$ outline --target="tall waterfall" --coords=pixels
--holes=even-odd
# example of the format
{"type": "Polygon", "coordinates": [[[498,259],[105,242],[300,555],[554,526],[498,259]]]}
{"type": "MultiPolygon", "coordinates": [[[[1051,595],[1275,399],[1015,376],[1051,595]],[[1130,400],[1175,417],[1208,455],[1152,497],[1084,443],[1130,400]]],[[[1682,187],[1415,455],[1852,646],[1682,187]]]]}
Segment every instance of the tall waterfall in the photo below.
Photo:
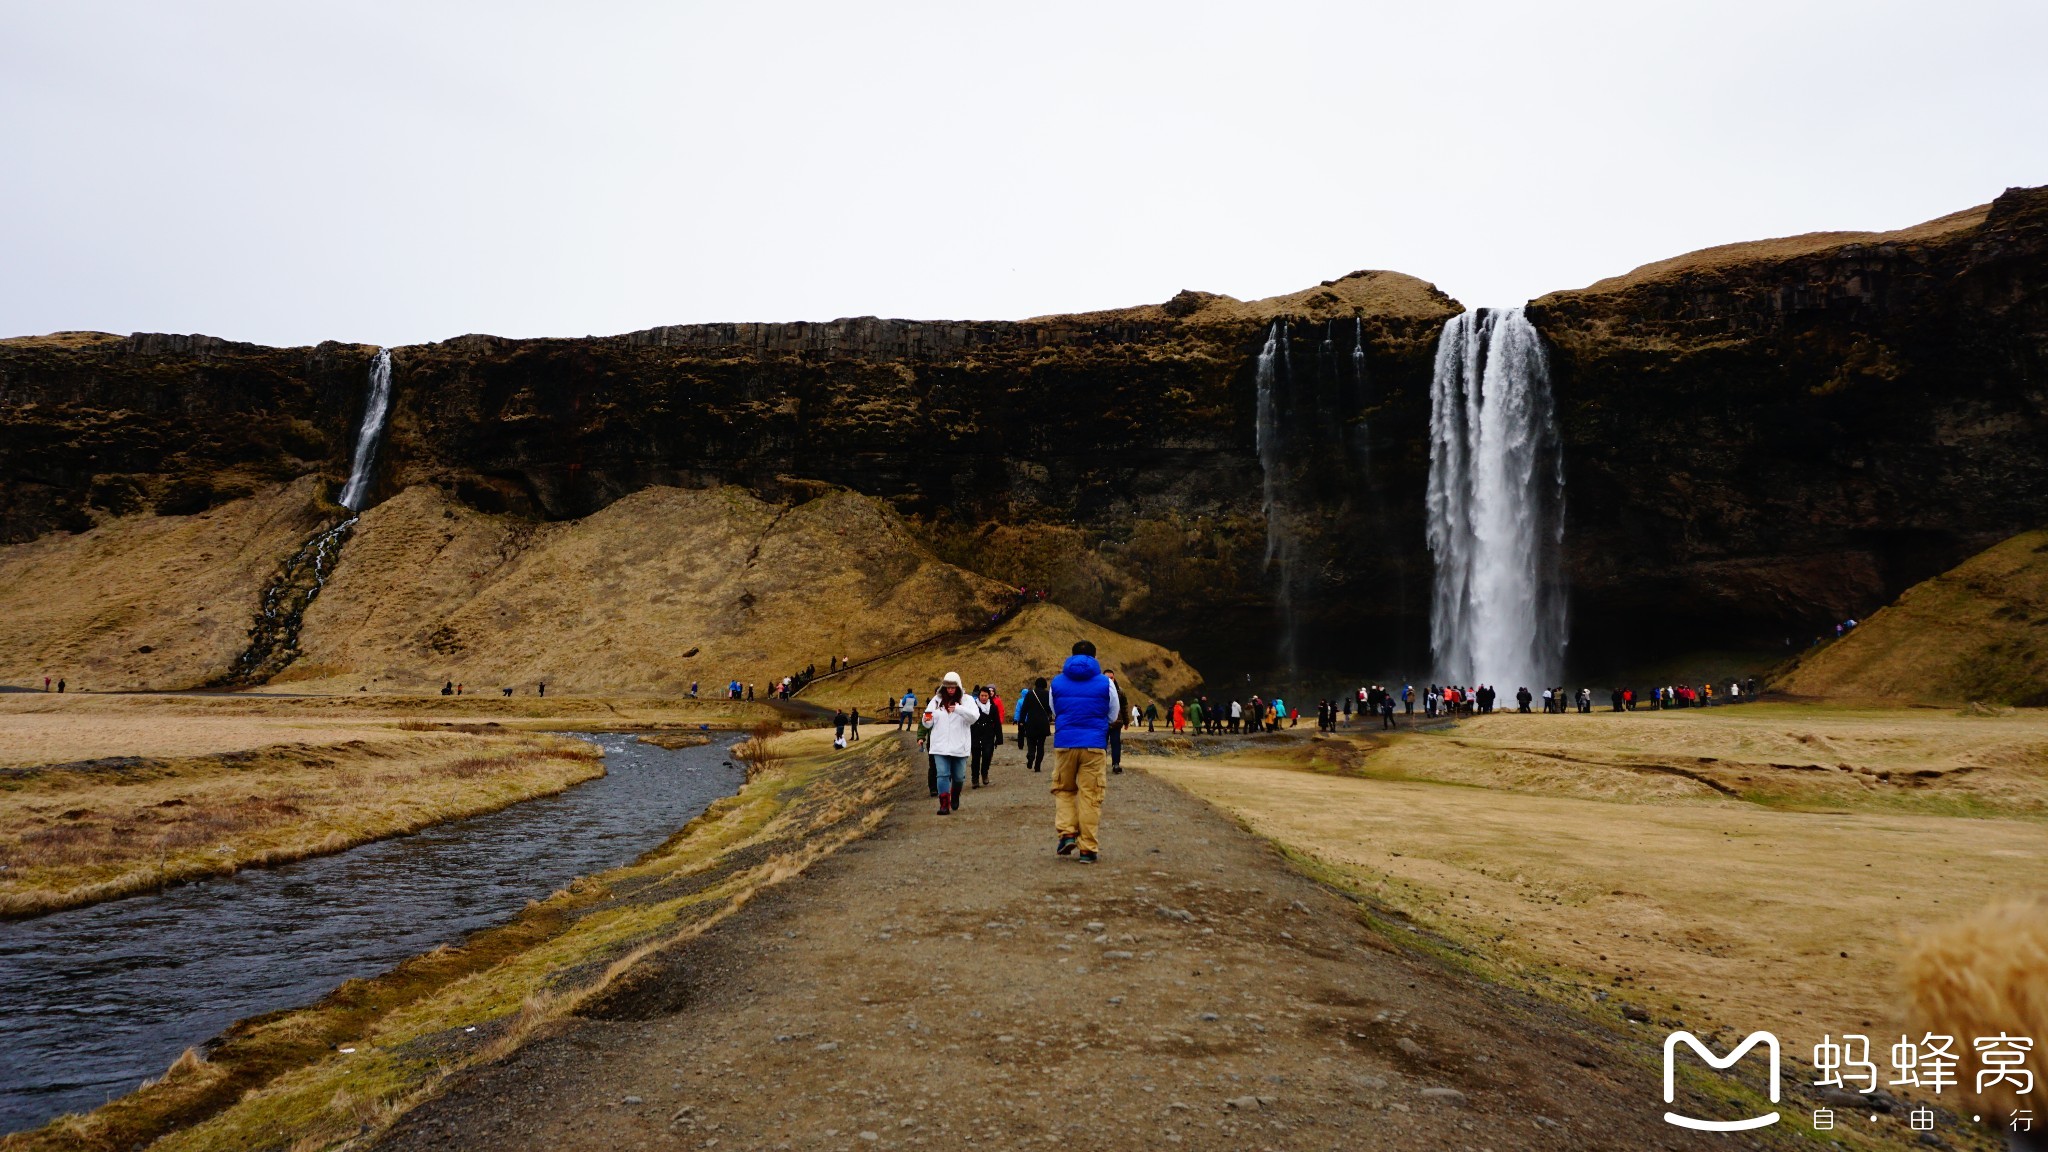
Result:
{"type": "Polygon", "coordinates": [[[1281,482],[1275,387],[1279,366],[1287,351],[1283,322],[1276,319],[1256,363],[1256,387],[1257,405],[1255,431],[1257,452],[1262,474],[1262,512],[1266,527],[1265,563],[1270,566],[1274,562],[1278,546],[1283,534],[1277,513],[1277,493],[1281,482]]]}
{"type": "Polygon", "coordinates": [[[392,381],[391,357],[388,349],[380,348],[371,366],[363,417],[358,431],[348,479],[338,502],[353,512],[360,512],[371,486],[377,452],[388,416],[392,381]]]}
{"type": "Polygon", "coordinates": [[[350,472],[338,502],[350,512],[347,517],[313,535],[279,565],[261,595],[247,645],[230,669],[211,683],[216,686],[237,687],[265,683],[297,658],[299,636],[305,612],[324,589],[344,546],[351,537],[371,488],[377,453],[388,417],[392,390],[392,367],[389,349],[380,349],[371,364],[363,416],[355,442],[350,472]]]}
{"type": "Polygon", "coordinates": [[[1489,683],[1509,697],[1517,687],[1555,684],[1562,673],[1566,611],[1560,564],[1564,501],[1562,458],[1543,339],[1520,309],[1468,311],[1446,323],[1437,350],[1431,401],[1431,464],[1427,495],[1427,540],[1437,568],[1431,618],[1433,648],[1438,674],[1460,684],[1489,683]]]}
{"type": "Polygon", "coordinates": [[[1275,319],[1256,363],[1256,446],[1262,474],[1261,506],[1266,528],[1265,564],[1269,570],[1277,567],[1276,582],[1279,619],[1279,659],[1290,675],[1297,665],[1293,588],[1298,547],[1287,522],[1286,491],[1286,462],[1281,450],[1277,394],[1291,374],[1288,327],[1284,321],[1275,319]]]}

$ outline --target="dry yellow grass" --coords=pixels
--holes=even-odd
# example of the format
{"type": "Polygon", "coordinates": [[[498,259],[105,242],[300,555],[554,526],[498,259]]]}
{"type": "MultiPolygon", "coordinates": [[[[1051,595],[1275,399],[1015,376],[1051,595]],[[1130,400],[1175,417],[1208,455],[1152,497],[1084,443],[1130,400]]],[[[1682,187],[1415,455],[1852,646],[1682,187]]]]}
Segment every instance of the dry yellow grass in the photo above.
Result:
{"type": "MultiPolygon", "coordinates": [[[[1460,307],[1432,284],[1408,274],[1383,270],[1360,270],[1325,283],[1291,293],[1245,301],[1227,295],[1196,292],[1185,302],[1193,307],[1177,318],[1193,324],[1246,321],[1269,321],[1279,316],[1315,320],[1361,314],[1377,318],[1412,319],[1438,319],[1460,307]]],[[[1034,322],[1096,323],[1114,319],[1162,321],[1176,317],[1163,303],[1092,312],[1035,317],[1034,322]]]]}
{"type": "Polygon", "coordinates": [[[584,742],[538,734],[391,734],[395,738],[324,745],[288,744],[210,755],[88,761],[68,766],[0,769],[0,915],[32,914],[145,891],[180,880],[323,854],[555,792],[604,773],[600,755],[584,742]]]}
{"type": "Polygon", "coordinates": [[[2039,819],[1944,814],[1943,804],[1900,803],[1862,770],[1943,772],[1972,758],[2014,757],[1997,806],[1975,799],[1954,811],[2041,811],[2040,748],[2048,717],[1978,720],[1941,715],[1824,711],[1758,707],[1655,716],[1513,718],[1514,724],[1467,723],[1448,737],[1404,737],[1376,755],[1333,739],[1206,757],[1140,757],[1134,762],[1237,814],[1257,831],[1321,861],[1366,895],[1491,964],[1610,1010],[1626,1002],[1698,1029],[1772,1027],[1795,1052],[1831,1033],[1902,1028],[1898,971],[1908,942],[1931,926],[2004,897],[2048,887],[2048,830],[2039,819]],[[1815,796],[1759,789],[1756,803],[1669,774],[1616,766],[1626,759],[1685,761],[1708,749],[1809,760],[1842,755],[1858,791],[1815,796]]]}
{"type": "Polygon", "coordinates": [[[1836,699],[1958,704],[1969,701],[2036,706],[2048,704],[2048,529],[2020,534],[1911,589],[1842,638],[1809,655],[1775,685],[1788,693],[1836,699]]]}
{"type": "Polygon", "coordinates": [[[1886,710],[1761,704],[1722,708],[1558,716],[1499,714],[1461,723],[1449,731],[1416,734],[1356,762],[1357,771],[1377,778],[1426,780],[1504,790],[1640,803],[1717,803],[1733,797],[1778,808],[1892,810],[1971,815],[2036,815],[2048,813],[2048,713],[2022,712],[2000,717],[1970,717],[1928,710],[1886,710]]]}
{"type": "Polygon", "coordinates": [[[922,695],[931,692],[946,671],[958,671],[968,684],[995,683],[1010,702],[1032,678],[1057,675],[1078,639],[1095,642],[1102,665],[1136,688],[1141,701],[1191,690],[1198,682],[1198,674],[1174,651],[1085,622],[1050,603],[1029,605],[991,631],[973,634],[867,664],[821,681],[805,691],[799,699],[826,706],[859,706],[866,715],[879,718],[884,699],[895,700],[907,687],[922,695]]]}
{"type": "Polygon", "coordinates": [[[28,543],[0,547],[0,682],[40,689],[43,677],[65,677],[71,689],[180,688],[201,685],[226,669],[245,646],[259,592],[279,562],[324,521],[316,499],[318,482],[308,478],[190,516],[138,515],[117,519],[81,534],[54,533],[28,543]]]}
{"type": "Polygon", "coordinates": [[[1620,291],[1666,277],[1759,263],[1770,263],[1833,250],[1854,244],[1901,244],[1932,240],[1982,225],[1992,206],[1985,204],[1904,228],[1881,232],[1857,231],[1832,231],[1718,245],[1646,264],[1618,276],[1606,278],[1577,291],[1587,293],[1620,291]]]}

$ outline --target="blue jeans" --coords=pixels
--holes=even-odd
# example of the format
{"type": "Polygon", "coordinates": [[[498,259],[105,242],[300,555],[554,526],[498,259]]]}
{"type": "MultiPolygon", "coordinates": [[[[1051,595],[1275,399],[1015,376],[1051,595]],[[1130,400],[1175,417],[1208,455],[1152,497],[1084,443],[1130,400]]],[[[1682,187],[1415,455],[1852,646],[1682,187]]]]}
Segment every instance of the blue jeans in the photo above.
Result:
{"type": "Polygon", "coordinates": [[[964,783],[968,758],[966,756],[935,754],[931,757],[936,767],[937,788],[941,795],[954,794],[960,791],[964,783]]]}

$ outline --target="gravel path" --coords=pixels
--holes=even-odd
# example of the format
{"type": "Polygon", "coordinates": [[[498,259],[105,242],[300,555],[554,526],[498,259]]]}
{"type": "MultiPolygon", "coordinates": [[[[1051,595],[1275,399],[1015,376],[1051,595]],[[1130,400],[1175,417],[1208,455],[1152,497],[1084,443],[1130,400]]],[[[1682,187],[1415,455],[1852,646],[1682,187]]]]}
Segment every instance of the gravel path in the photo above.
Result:
{"type": "Polygon", "coordinates": [[[989,789],[970,791],[960,815],[933,816],[919,771],[876,833],[763,897],[621,995],[409,1114],[378,1145],[390,1149],[833,1149],[1006,1147],[1282,1149],[1748,1148],[1747,1139],[1694,1136],[1661,1123],[1656,1056],[1552,1009],[1393,949],[1359,923],[1354,907],[1293,872],[1273,850],[1199,802],[1140,772],[1111,778],[1100,865],[1055,858],[1045,775],[1026,774],[1014,749],[1004,749],[989,789]]]}

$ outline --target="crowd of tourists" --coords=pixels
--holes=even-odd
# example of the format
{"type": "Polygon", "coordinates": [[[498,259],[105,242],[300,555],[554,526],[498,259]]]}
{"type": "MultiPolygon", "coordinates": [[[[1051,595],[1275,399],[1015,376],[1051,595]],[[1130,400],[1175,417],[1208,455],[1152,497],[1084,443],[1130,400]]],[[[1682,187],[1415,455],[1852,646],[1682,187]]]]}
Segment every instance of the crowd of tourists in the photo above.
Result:
{"type": "MultiPolygon", "coordinates": [[[[922,701],[914,688],[886,702],[896,714],[898,731],[915,731],[927,757],[929,791],[942,817],[962,811],[965,791],[987,787],[997,750],[1006,743],[1005,723],[1012,728],[1027,771],[1044,773],[1048,740],[1053,750],[1051,790],[1055,803],[1056,854],[1092,864],[1098,859],[1098,828],[1107,775],[1121,773],[1122,731],[1140,722],[1144,713],[1118,685],[1115,672],[1102,669],[1092,642],[1078,641],[1056,677],[1037,677],[1009,700],[995,684],[978,684],[970,691],[958,672],[946,672],[932,695],[922,701]]],[[[835,745],[858,737],[858,711],[835,714],[835,745]]]]}

